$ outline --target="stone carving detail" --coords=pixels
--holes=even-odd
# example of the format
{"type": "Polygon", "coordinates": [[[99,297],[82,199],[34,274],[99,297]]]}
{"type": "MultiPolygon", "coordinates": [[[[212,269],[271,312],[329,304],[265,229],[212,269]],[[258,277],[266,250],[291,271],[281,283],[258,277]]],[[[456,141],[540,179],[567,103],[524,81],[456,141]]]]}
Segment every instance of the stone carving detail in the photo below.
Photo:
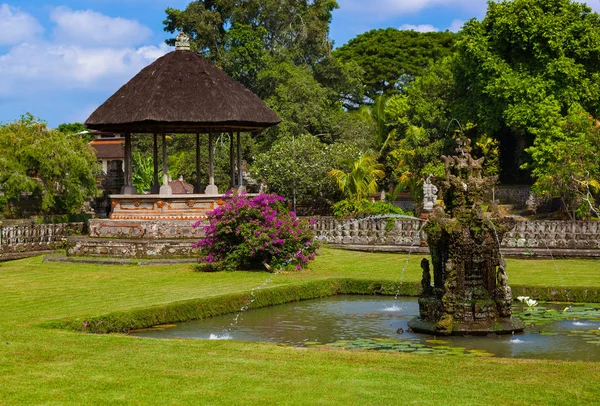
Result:
{"type": "Polygon", "coordinates": [[[195,206],[196,202],[196,200],[186,200],[186,202],[185,202],[188,207],[190,207],[190,208],[195,206]]]}
{"type": "Polygon", "coordinates": [[[423,211],[432,211],[437,199],[438,188],[431,182],[432,175],[429,175],[423,185],[423,191],[424,195],[423,202],[423,211]]]}
{"type": "Polygon", "coordinates": [[[166,203],[165,201],[161,200],[160,200],[156,202],[157,207],[160,209],[162,209],[166,203]]]}
{"type": "Polygon", "coordinates": [[[432,260],[434,280],[434,289],[430,288],[429,262],[423,261],[423,296],[419,301],[420,315],[408,324],[414,331],[438,334],[466,334],[509,333],[523,330],[524,326],[522,322],[510,319],[512,298],[503,260],[500,253],[500,242],[505,234],[515,226],[515,220],[511,218],[500,218],[496,203],[484,204],[487,191],[496,184],[496,177],[483,177],[481,173],[483,158],[475,159],[470,155],[470,140],[461,136],[457,141],[457,156],[443,157],[446,169],[446,177],[441,181],[440,186],[446,212],[442,206],[435,206],[433,212],[424,228],[426,233],[432,260]]]}
{"type": "Polygon", "coordinates": [[[141,205],[141,201],[139,200],[135,200],[134,202],[134,206],[136,207],[140,207],[141,205]]]}
{"type": "Polygon", "coordinates": [[[190,40],[189,36],[182,32],[180,32],[175,41],[176,50],[190,50],[190,40]]]}

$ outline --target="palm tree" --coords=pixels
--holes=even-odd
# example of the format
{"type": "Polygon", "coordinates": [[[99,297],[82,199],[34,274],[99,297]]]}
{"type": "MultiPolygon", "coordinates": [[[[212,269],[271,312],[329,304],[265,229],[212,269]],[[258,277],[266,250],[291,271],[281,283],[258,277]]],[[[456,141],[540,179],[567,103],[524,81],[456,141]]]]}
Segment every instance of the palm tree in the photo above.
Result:
{"type": "Polygon", "coordinates": [[[377,193],[377,181],[385,176],[383,169],[383,165],[377,162],[375,156],[361,156],[353,165],[352,170],[348,173],[338,169],[334,169],[329,172],[329,176],[332,176],[336,181],[340,189],[346,198],[358,201],[368,198],[371,195],[377,193]]]}

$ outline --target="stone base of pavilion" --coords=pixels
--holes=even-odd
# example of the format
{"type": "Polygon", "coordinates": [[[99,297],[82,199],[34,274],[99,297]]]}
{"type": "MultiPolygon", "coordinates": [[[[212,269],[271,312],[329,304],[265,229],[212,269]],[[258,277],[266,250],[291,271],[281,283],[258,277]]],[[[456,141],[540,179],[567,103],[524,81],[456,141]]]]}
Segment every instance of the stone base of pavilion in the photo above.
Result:
{"type": "Polygon", "coordinates": [[[202,224],[198,227],[193,227],[197,222],[205,219],[208,213],[223,204],[222,195],[186,194],[184,195],[111,195],[111,213],[108,219],[93,219],[88,221],[89,236],[72,236],[67,239],[67,256],[80,257],[154,259],[198,258],[199,252],[191,246],[205,236],[202,224]]]}
{"type": "Polygon", "coordinates": [[[133,194],[131,195],[111,195],[111,212],[109,218],[113,220],[198,220],[204,218],[206,214],[224,203],[222,199],[222,195],[188,194],[167,195],[153,194],[143,195],[133,194]]]}
{"type": "Polygon", "coordinates": [[[197,239],[154,239],[96,238],[76,236],[78,237],[68,237],[67,242],[67,257],[86,257],[102,259],[106,258],[125,259],[143,259],[147,260],[158,259],[184,259],[197,258],[199,255],[198,250],[191,245],[199,241],[197,239]]]}

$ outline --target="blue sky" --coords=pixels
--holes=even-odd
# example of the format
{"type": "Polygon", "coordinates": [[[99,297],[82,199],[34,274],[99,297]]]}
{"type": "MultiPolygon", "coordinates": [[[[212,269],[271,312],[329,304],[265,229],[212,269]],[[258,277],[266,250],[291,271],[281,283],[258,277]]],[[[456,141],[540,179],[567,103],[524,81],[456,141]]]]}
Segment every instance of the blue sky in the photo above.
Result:
{"type": "MultiPolygon", "coordinates": [[[[84,121],[92,111],[145,66],[172,49],[163,43],[168,36],[163,30],[164,10],[168,7],[184,9],[190,0],[0,0],[0,122],[13,121],[26,112],[45,120],[53,127],[64,122],[84,121]]],[[[455,32],[469,18],[482,18],[485,14],[486,0],[338,0],[340,8],[334,12],[330,35],[338,47],[359,34],[372,29],[389,27],[426,31],[450,29],[455,32]]],[[[600,0],[588,1],[596,10],[600,10],[600,0]]]]}

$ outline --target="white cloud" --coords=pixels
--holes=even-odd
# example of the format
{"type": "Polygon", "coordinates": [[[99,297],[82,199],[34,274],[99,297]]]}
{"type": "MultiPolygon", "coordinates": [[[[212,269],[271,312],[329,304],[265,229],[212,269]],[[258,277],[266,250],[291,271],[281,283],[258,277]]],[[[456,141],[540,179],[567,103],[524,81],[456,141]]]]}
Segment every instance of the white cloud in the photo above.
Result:
{"type": "Polygon", "coordinates": [[[0,44],[10,45],[19,43],[25,39],[30,38],[42,33],[44,30],[37,20],[32,16],[6,4],[0,4],[0,44]]]}
{"type": "Polygon", "coordinates": [[[134,20],[125,19],[120,17],[112,18],[97,12],[90,10],[72,10],[66,7],[59,7],[53,10],[50,17],[52,21],[56,23],[55,33],[56,41],[71,44],[121,46],[125,47],[140,44],[147,40],[152,34],[151,30],[147,27],[134,20]]]}
{"type": "Polygon", "coordinates": [[[169,47],[165,45],[155,46],[146,46],[138,48],[87,48],[76,45],[66,45],[41,42],[37,43],[23,43],[12,48],[9,53],[0,56],[0,89],[3,89],[5,94],[16,94],[24,91],[45,90],[53,89],[57,91],[67,88],[89,89],[110,86],[115,87],[121,85],[144,67],[169,51],[169,47]]]}
{"type": "MultiPolygon", "coordinates": [[[[409,24],[404,24],[398,28],[401,30],[410,30],[418,32],[436,32],[441,30],[430,24],[421,24],[417,25],[409,24]]],[[[451,25],[446,29],[452,32],[457,32],[463,27],[464,21],[456,19],[452,21],[451,25]]]]}
{"type": "Polygon", "coordinates": [[[453,32],[457,32],[461,30],[463,25],[464,25],[465,21],[454,19],[451,24],[448,28],[449,31],[453,32]]]}
{"type": "Polygon", "coordinates": [[[430,24],[424,24],[416,25],[408,24],[404,24],[398,28],[401,30],[410,30],[418,32],[434,32],[439,31],[439,29],[430,24]]]}

